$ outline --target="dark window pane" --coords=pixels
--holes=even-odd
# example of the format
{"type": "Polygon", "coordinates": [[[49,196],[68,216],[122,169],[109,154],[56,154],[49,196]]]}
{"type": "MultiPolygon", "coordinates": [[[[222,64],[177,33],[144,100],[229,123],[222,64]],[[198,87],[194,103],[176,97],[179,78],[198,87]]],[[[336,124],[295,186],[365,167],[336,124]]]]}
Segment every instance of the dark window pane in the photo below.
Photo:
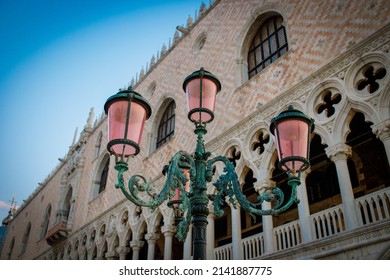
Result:
{"type": "Polygon", "coordinates": [[[175,105],[174,101],[171,101],[164,113],[161,119],[158,130],[156,148],[158,148],[168,141],[174,134],[175,114],[175,105]]]}
{"type": "Polygon", "coordinates": [[[248,52],[248,75],[250,79],[264,68],[269,65],[277,59],[288,51],[288,47],[286,35],[285,28],[282,24],[284,19],[280,16],[275,16],[265,21],[259,28],[250,45],[250,48],[248,52]]]}

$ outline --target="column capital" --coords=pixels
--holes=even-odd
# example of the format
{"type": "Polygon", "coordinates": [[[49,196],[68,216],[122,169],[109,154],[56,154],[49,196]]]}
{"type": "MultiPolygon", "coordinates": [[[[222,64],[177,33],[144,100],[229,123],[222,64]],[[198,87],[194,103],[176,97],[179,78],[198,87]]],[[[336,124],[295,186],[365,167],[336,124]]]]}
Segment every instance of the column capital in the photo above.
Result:
{"type": "Polygon", "coordinates": [[[269,188],[275,186],[275,182],[269,179],[270,178],[265,178],[263,179],[258,181],[254,183],[254,188],[257,193],[260,193],[269,188]]]}
{"type": "Polygon", "coordinates": [[[131,248],[136,249],[141,249],[143,246],[145,242],[143,241],[138,240],[134,240],[130,242],[130,244],[131,248]]]}
{"type": "Polygon", "coordinates": [[[161,234],[153,233],[149,233],[145,235],[145,238],[149,244],[151,242],[154,243],[159,239],[160,235],[161,234]]]}
{"type": "Polygon", "coordinates": [[[382,141],[386,141],[384,140],[390,139],[390,119],[388,119],[378,123],[371,126],[372,130],[372,132],[382,141]]]}
{"type": "Polygon", "coordinates": [[[334,162],[336,162],[342,160],[346,160],[350,157],[352,156],[352,148],[348,145],[344,143],[339,143],[330,147],[325,148],[325,151],[328,157],[329,158],[334,162]]]}
{"type": "Polygon", "coordinates": [[[176,233],[177,229],[176,226],[170,225],[165,225],[161,227],[161,232],[165,235],[163,236],[176,233]]]}

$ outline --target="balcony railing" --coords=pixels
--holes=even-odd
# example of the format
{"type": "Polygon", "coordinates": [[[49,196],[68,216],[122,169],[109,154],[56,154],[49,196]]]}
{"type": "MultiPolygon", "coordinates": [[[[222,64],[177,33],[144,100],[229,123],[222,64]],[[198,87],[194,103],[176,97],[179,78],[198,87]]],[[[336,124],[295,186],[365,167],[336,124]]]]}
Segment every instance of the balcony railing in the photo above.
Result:
{"type": "Polygon", "coordinates": [[[390,218],[390,204],[389,200],[390,196],[390,188],[387,188],[356,199],[356,209],[359,214],[360,221],[360,225],[364,225],[390,218]]]}
{"type": "Polygon", "coordinates": [[[253,259],[258,257],[264,254],[264,249],[265,251],[264,244],[264,237],[263,233],[262,233],[243,239],[242,242],[244,257],[245,261],[247,259],[253,259]]]}
{"type": "Polygon", "coordinates": [[[232,260],[233,258],[233,251],[232,244],[228,244],[228,245],[221,246],[217,248],[215,248],[214,252],[215,260],[232,260]]]}
{"type": "Polygon", "coordinates": [[[337,234],[346,230],[345,226],[342,208],[342,204],[337,206],[333,207],[311,215],[312,225],[312,229],[315,234],[316,239],[320,239],[337,234]]]}
{"type": "MultiPolygon", "coordinates": [[[[365,225],[388,219],[390,219],[390,187],[386,188],[359,198],[355,199],[355,205],[359,221],[359,226],[364,227],[365,225]]],[[[316,240],[320,240],[337,234],[341,234],[346,231],[344,220],[343,208],[341,204],[336,206],[322,211],[310,216],[312,223],[312,230],[315,235],[316,240]]],[[[299,246],[302,242],[301,231],[299,221],[297,220],[273,229],[274,245],[274,251],[276,252],[299,246]]],[[[255,259],[261,257],[264,253],[266,244],[264,244],[264,234],[261,233],[242,239],[241,243],[244,259],[255,259]]],[[[215,260],[229,260],[233,259],[233,247],[231,243],[214,249],[215,260]]]]}

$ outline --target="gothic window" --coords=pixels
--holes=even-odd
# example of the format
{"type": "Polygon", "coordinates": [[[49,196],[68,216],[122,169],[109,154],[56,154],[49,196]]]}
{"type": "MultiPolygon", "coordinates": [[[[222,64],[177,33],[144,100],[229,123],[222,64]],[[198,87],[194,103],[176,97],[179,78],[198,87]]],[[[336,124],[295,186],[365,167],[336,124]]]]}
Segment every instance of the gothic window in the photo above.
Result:
{"type": "Polygon", "coordinates": [[[109,170],[109,166],[110,160],[109,156],[106,161],[103,169],[100,176],[99,185],[99,190],[98,192],[99,194],[104,191],[106,187],[107,181],[109,170]]]}
{"type": "MultiPolygon", "coordinates": [[[[347,138],[346,144],[352,147],[352,157],[353,165],[349,163],[349,166],[354,166],[356,175],[359,179],[358,183],[359,187],[354,189],[355,197],[361,196],[373,191],[375,191],[390,185],[390,169],[383,143],[372,133],[371,127],[372,123],[366,122],[363,113],[356,113],[350,123],[350,132],[347,138]]],[[[351,180],[353,184],[355,180],[351,180]]]]}
{"type": "Polygon", "coordinates": [[[103,246],[102,249],[100,257],[102,259],[106,259],[106,255],[108,251],[108,246],[107,241],[105,241],[103,246]]]}
{"type": "Polygon", "coordinates": [[[46,210],[44,218],[41,229],[40,238],[41,239],[45,238],[48,229],[49,223],[51,212],[51,205],[49,205],[46,210]]]}
{"type": "Polygon", "coordinates": [[[21,247],[21,251],[20,254],[24,254],[25,253],[29,238],[31,229],[31,224],[30,222],[27,226],[23,236],[21,247]]]}
{"type": "Polygon", "coordinates": [[[310,206],[310,210],[312,214],[328,208],[332,206],[332,204],[337,204],[341,203],[339,194],[340,192],[335,164],[328,158],[325,152],[326,145],[321,144],[321,137],[316,134],[311,141],[310,150],[310,158],[311,170],[306,179],[306,185],[308,198],[310,206]]]}
{"type": "Polygon", "coordinates": [[[92,260],[96,260],[97,258],[97,248],[95,244],[92,255],[92,260]]]}
{"type": "Polygon", "coordinates": [[[235,168],[237,165],[237,163],[241,157],[241,152],[237,149],[235,148],[237,147],[232,147],[229,151],[229,153],[232,155],[228,156],[228,159],[233,165],[235,168]]]}
{"type": "Polygon", "coordinates": [[[96,230],[93,230],[90,236],[89,241],[90,246],[94,245],[95,241],[96,234],[96,230]]]}
{"type": "Polygon", "coordinates": [[[59,221],[65,220],[66,221],[69,219],[71,206],[72,202],[73,191],[72,187],[69,187],[69,189],[67,193],[66,198],[65,198],[63,206],[59,216],[59,221]]]}
{"type": "Polygon", "coordinates": [[[247,58],[248,64],[248,75],[249,79],[253,77],[263,69],[272,63],[278,58],[285,54],[288,50],[288,46],[286,32],[285,28],[283,24],[283,18],[278,15],[267,19],[259,28],[256,33],[250,45],[247,58]]]}
{"type": "Polygon", "coordinates": [[[176,106],[174,101],[172,100],[168,105],[164,112],[164,113],[161,118],[158,127],[157,136],[156,149],[160,147],[167,142],[172,138],[174,134],[175,122],[175,108],[176,106]]]}

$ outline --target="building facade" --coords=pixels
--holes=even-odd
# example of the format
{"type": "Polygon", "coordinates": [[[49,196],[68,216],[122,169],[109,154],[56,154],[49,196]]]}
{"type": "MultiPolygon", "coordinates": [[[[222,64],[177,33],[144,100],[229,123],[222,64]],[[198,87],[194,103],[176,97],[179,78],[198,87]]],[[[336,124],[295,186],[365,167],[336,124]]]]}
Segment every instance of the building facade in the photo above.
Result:
{"type": "MultiPolygon", "coordinates": [[[[222,217],[216,217],[210,208],[207,231],[207,259],[390,259],[390,2],[385,0],[313,1],[214,0],[207,5],[202,4],[198,14],[177,30],[171,45],[163,48],[157,57],[153,56],[148,66],[131,82],[134,89],[150,102],[153,112],[146,124],[139,155],[130,159],[127,177],[141,173],[155,188],[162,188],[165,178],[160,172],[178,150],[194,151],[196,138],[193,125],[187,118],[186,98],[182,88],[183,78],[203,67],[217,76],[223,86],[217,97],[214,121],[208,125],[208,132],[205,138],[206,149],[214,155],[225,155],[234,165],[244,193],[251,201],[268,186],[280,186],[288,198],[290,190],[286,183],[287,176],[278,170],[274,139],[269,130],[270,121],[290,104],[315,120],[310,151],[311,168],[303,173],[298,193],[299,203],[278,217],[264,216],[253,219],[239,207],[235,208],[226,201],[222,217]]],[[[95,119],[91,111],[86,125],[64,159],[17,211],[7,226],[7,233],[0,259],[192,259],[191,230],[183,243],[176,239],[173,212],[165,203],[154,211],[132,205],[115,186],[117,173],[114,169],[114,159],[107,153],[107,121],[104,115],[95,119]]],[[[224,172],[216,166],[215,179],[224,172]]],[[[207,192],[212,193],[214,187],[210,182],[207,192]]]]}

